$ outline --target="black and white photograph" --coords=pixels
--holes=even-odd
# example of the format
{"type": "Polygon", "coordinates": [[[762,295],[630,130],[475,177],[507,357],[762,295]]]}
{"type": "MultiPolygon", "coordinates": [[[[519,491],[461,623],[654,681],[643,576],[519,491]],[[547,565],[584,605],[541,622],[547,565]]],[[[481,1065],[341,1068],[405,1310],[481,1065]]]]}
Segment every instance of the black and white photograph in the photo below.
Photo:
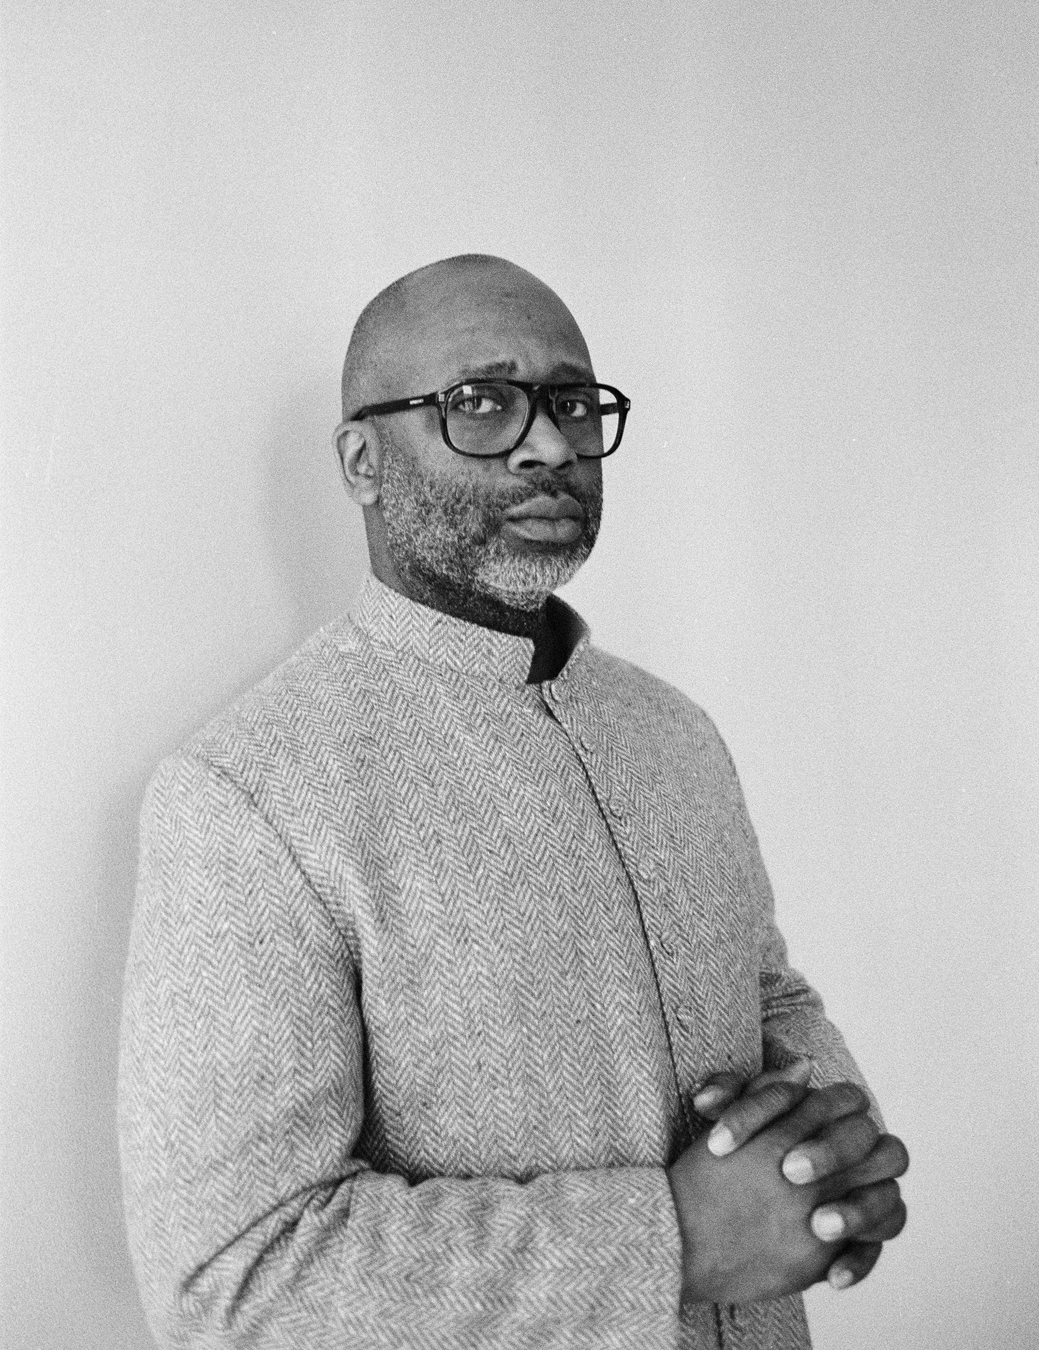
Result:
{"type": "Polygon", "coordinates": [[[624,4],[601,0],[481,7],[445,0],[10,1],[3,14],[0,732],[0,1347],[22,1350],[1032,1350],[1039,1318],[1039,11],[1023,0],[624,4]]]}

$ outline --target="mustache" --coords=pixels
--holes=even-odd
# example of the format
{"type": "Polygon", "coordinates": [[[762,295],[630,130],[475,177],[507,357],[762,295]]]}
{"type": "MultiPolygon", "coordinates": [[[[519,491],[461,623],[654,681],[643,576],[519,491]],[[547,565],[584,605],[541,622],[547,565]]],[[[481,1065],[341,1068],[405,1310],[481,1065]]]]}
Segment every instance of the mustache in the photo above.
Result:
{"type": "Polygon", "coordinates": [[[488,498],[488,505],[503,512],[541,496],[552,498],[568,496],[581,506],[587,516],[592,508],[601,503],[601,491],[583,491],[575,484],[549,470],[534,470],[513,488],[500,490],[488,498]]]}

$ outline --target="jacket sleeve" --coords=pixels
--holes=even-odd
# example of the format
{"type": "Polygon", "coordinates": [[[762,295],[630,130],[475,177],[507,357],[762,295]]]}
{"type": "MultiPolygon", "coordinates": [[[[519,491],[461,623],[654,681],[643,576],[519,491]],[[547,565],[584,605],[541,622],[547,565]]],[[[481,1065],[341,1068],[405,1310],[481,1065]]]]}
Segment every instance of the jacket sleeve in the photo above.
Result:
{"type": "Polygon", "coordinates": [[[201,759],[184,756],[166,762],[149,789],[143,812],[139,885],[126,978],[120,1072],[120,1138],[131,1249],[151,1330],[162,1347],[254,1347],[258,1350],[473,1347],[616,1347],[673,1350],[678,1338],[680,1241],[667,1177],[661,1168],[624,1168],[548,1174],[523,1183],[497,1177],[435,1178],[413,1185],[400,1176],[377,1173],[355,1153],[365,1108],[364,1035],[355,970],[344,937],[282,839],[242,788],[201,759]]]}
{"type": "Polygon", "coordinates": [[[768,907],[760,973],[763,1056],[764,1068],[779,1068],[806,1054],[813,1057],[812,1085],[818,1087],[841,1081],[852,1081],[864,1088],[870,1098],[872,1115],[882,1129],[883,1123],[877,1103],[837,1027],[827,1018],[822,1000],[803,975],[789,964],[784,940],[768,907]]]}
{"type": "Polygon", "coordinates": [[[883,1129],[879,1107],[837,1027],[827,1018],[821,997],[800,972],[789,964],[786,944],[776,923],[774,895],[731,757],[726,746],[725,755],[731,772],[738,834],[742,837],[743,869],[752,892],[759,923],[759,982],[763,1064],[766,1069],[778,1069],[807,1054],[813,1058],[812,1086],[818,1087],[841,1081],[851,1081],[864,1088],[870,1098],[872,1115],[883,1129]]]}

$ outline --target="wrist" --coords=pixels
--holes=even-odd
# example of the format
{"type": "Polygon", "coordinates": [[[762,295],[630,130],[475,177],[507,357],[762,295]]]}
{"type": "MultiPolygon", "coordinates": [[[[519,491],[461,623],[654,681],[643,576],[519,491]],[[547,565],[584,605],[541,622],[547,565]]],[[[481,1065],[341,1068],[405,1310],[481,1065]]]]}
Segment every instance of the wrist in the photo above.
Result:
{"type": "Polygon", "coordinates": [[[670,1187],[680,1245],[680,1284],[679,1297],[680,1305],[714,1301],[705,1286],[704,1273],[696,1268],[695,1260],[697,1245],[694,1241],[687,1211],[690,1207],[690,1199],[687,1193],[688,1187],[683,1185],[681,1175],[676,1175],[677,1169],[667,1168],[665,1172],[670,1187]]]}

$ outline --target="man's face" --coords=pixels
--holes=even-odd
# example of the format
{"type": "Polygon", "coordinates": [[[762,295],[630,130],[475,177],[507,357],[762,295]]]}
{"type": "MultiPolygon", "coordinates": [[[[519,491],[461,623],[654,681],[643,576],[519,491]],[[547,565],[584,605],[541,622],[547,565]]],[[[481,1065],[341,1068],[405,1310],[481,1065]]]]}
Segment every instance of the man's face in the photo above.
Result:
{"type": "MultiPolygon", "coordinates": [[[[388,550],[399,575],[417,596],[451,597],[450,608],[479,620],[491,605],[527,611],[538,610],[548,595],[571,578],[591,552],[602,518],[601,460],[577,458],[545,413],[540,409],[526,440],[506,457],[476,460],[455,454],[442,440],[436,408],[425,408],[378,420],[378,435],[383,454],[380,503],[388,550]]],[[[435,284],[410,326],[408,347],[387,397],[407,397],[478,377],[500,376],[534,382],[595,379],[586,346],[571,316],[551,292],[512,270],[475,274],[462,285],[454,278],[435,284]]]]}

